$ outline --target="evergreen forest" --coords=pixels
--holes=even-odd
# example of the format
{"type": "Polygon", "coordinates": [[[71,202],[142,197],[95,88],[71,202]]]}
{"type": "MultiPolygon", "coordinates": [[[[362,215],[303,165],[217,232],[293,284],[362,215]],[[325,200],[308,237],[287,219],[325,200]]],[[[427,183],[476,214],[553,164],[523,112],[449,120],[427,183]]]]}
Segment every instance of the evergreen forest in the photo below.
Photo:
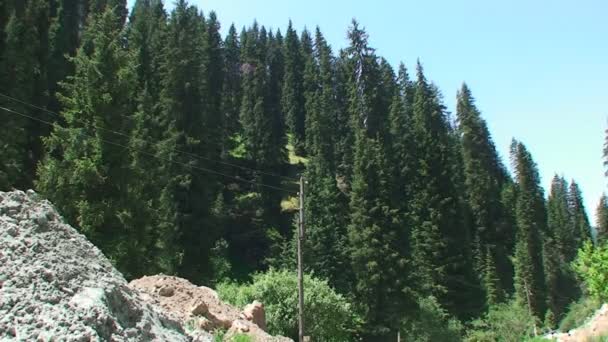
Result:
{"type": "MultiPolygon", "coordinates": [[[[196,284],[223,288],[244,286],[271,273],[282,277],[296,270],[299,177],[304,177],[304,265],[307,276],[326,284],[350,315],[336,334],[323,337],[328,341],[394,341],[399,331],[405,341],[509,341],[498,335],[489,336],[493,317],[520,316],[531,335],[557,328],[572,306],[586,298],[585,284],[572,265],[584,245],[603,241],[608,234],[608,198],[601,198],[597,226],[592,229],[577,182],[556,175],[547,191],[542,188],[537,165],[524,142],[514,139],[505,160],[500,157],[482,113],[477,109],[473,91],[464,83],[456,95],[455,113],[449,113],[442,91],[427,77],[421,62],[392,66],[370,46],[365,28],[354,19],[347,29],[348,44],[343,50],[331,49],[320,28],[296,30],[290,21],[284,33],[254,21],[243,28],[232,25],[224,36],[217,14],[178,0],[170,7],[161,0],[137,0],[130,10],[124,0],[0,0],[0,190],[33,189],[51,201],[68,221],[104,252],[128,280],[160,272],[185,278],[196,284]]],[[[320,314],[306,318],[311,330],[317,320],[332,320],[320,314]]],[[[297,329],[280,332],[297,338],[297,329]]]]}

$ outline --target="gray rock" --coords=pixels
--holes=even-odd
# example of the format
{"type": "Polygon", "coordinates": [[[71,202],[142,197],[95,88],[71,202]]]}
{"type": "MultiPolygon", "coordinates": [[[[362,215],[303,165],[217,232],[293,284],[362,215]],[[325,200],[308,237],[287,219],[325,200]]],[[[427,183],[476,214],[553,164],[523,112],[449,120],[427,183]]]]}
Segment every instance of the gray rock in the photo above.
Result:
{"type": "Polygon", "coordinates": [[[141,299],[139,294],[129,289],[126,281],[105,256],[82,235],[63,221],[49,202],[41,199],[35,192],[28,189],[27,193],[20,191],[0,192],[0,341],[18,340],[23,341],[191,341],[178,323],[141,299]]]}

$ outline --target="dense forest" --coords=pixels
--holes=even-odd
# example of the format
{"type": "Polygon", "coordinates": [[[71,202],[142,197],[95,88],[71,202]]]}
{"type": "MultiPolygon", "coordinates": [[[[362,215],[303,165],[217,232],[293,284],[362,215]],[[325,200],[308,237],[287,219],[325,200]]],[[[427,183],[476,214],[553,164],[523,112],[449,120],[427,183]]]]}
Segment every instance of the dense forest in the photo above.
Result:
{"type": "MultiPolygon", "coordinates": [[[[0,190],[33,188],[53,202],[68,221],[86,235],[129,279],[155,273],[176,274],[197,284],[246,283],[266,271],[295,270],[298,177],[305,176],[305,272],[323,281],[350,304],[356,317],[346,340],[390,340],[400,331],[416,340],[442,340],[420,334],[427,309],[439,314],[445,324],[483,325],[477,320],[501,305],[525,309],[538,327],[554,328],[566,316],[569,305],[583,296],[583,285],[571,264],[593,234],[577,183],[555,175],[547,196],[541,186],[537,166],[523,142],[512,140],[508,166],[501,160],[470,89],[464,83],[457,95],[455,116],[447,110],[441,91],[426,77],[420,61],[410,70],[403,63],[395,69],[369,45],[367,32],[354,20],[348,30],[348,48],[334,52],[319,29],[297,31],[290,22],[285,32],[268,29],[256,22],[239,30],[233,24],[223,38],[218,17],[178,0],[169,13],[160,0],[137,0],[129,12],[125,0],[0,0],[0,190]]],[[[603,197],[598,213],[597,239],[608,235],[608,200],[603,197]]]]}

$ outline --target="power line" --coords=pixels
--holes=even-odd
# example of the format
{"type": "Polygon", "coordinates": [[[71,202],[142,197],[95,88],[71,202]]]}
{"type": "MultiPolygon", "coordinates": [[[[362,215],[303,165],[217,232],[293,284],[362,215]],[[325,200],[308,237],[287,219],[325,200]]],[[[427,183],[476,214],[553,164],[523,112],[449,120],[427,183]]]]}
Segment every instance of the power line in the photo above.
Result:
{"type": "MultiPolygon", "coordinates": [[[[173,151],[201,160],[205,160],[250,171],[271,176],[293,181],[298,181],[298,179],[296,178],[285,176],[248,167],[226,162],[207,157],[202,156],[189,152],[177,149],[172,149],[173,151]]],[[[40,110],[57,117],[62,118],[60,114],[39,106],[27,102],[2,93],[0,93],[0,96],[30,107],[40,110]]],[[[93,125],[94,128],[125,137],[132,138],[129,134],[122,132],[95,125],[93,125]]],[[[135,138],[143,142],[150,143],[152,142],[139,138],[135,138]]],[[[120,115],[125,118],[132,119],[132,118],[124,115],[120,115]]],[[[84,123],[84,121],[76,119],[77,122],[84,123]]]]}
{"type": "MultiPolygon", "coordinates": [[[[256,182],[225,174],[221,172],[206,168],[187,164],[182,162],[176,161],[166,158],[160,157],[150,152],[135,148],[108,140],[95,137],[85,133],[80,133],[80,134],[91,138],[98,139],[102,142],[134,151],[136,151],[154,158],[188,167],[195,170],[198,170],[219,175],[239,181],[261,186],[280,191],[286,192],[292,194],[297,194],[297,192],[283,188],[261,183],[256,182]]],[[[21,113],[5,107],[0,106],[1,109],[7,112],[22,116],[51,126],[55,125],[54,123],[39,119],[29,115],[21,113]]],[[[61,126],[59,127],[66,128],[61,126]]]]}

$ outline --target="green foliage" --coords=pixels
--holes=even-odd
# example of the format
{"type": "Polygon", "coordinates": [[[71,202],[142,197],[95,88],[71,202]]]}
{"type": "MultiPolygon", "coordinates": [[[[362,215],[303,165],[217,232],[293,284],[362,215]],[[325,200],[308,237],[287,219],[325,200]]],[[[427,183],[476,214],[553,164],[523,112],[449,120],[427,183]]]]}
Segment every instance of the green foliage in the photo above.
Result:
{"type": "Polygon", "coordinates": [[[604,244],[594,247],[591,242],[587,242],[579,252],[577,258],[574,263],[574,269],[584,282],[587,291],[591,297],[600,301],[604,301],[608,300],[608,244],[604,244]]]}
{"type": "Polygon", "coordinates": [[[566,314],[559,324],[560,331],[566,332],[572,329],[577,328],[581,326],[600,308],[601,304],[597,299],[585,297],[580,299],[580,300],[569,305],[567,309],[566,314]]]}
{"type": "Polygon", "coordinates": [[[462,341],[463,327],[459,320],[451,316],[445,311],[434,297],[426,297],[418,300],[416,308],[412,315],[402,321],[400,328],[402,338],[407,341],[424,342],[442,341],[449,342],[453,342],[462,341]]]}
{"type": "Polygon", "coordinates": [[[517,301],[511,301],[507,303],[503,303],[492,306],[484,317],[473,321],[470,328],[467,332],[465,339],[466,342],[517,342],[524,341],[534,336],[534,329],[536,318],[529,312],[527,308],[517,303],[517,301]]]}
{"type": "Polygon", "coordinates": [[[230,339],[230,342],[252,342],[253,340],[251,336],[244,334],[237,334],[230,339]]]}
{"type": "MultiPolygon", "coordinates": [[[[267,272],[254,275],[252,284],[241,285],[226,283],[218,285],[218,292],[222,299],[234,305],[241,307],[255,300],[259,300],[264,304],[269,333],[276,335],[282,335],[297,339],[297,275],[293,272],[271,270],[267,272]]],[[[351,306],[344,297],[334,292],[325,281],[306,275],[304,280],[305,294],[305,317],[307,333],[319,340],[326,341],[350,341],[352,330],[357,327],[357,320],[352,311],[351,306]]]]}
{"type": "Polygon", "coordinates": [[[600,201],[596,209],[596,216],[597,220],[596,225],[596,241],[599,243],[605,243],[605,241],[608,241],[608,197],[604,194],[600,197],[600,201]]]}
{"type": "Polygon", "coordinates": [[[513,140],[511,146],[511,156],[518,188],[515,210],[517,229],[514,263],[515,275],[514,279],[516,294],[516,298],[520,304],[530,307],[536,317],[540,319],[544,318],[546,307],[546,295],[545,272],[543,261],[543,246],[541,232],[545,232],[547,225],[547,219],[543,193],[536,165],[526,147],[520,142],[513,140]]]}

